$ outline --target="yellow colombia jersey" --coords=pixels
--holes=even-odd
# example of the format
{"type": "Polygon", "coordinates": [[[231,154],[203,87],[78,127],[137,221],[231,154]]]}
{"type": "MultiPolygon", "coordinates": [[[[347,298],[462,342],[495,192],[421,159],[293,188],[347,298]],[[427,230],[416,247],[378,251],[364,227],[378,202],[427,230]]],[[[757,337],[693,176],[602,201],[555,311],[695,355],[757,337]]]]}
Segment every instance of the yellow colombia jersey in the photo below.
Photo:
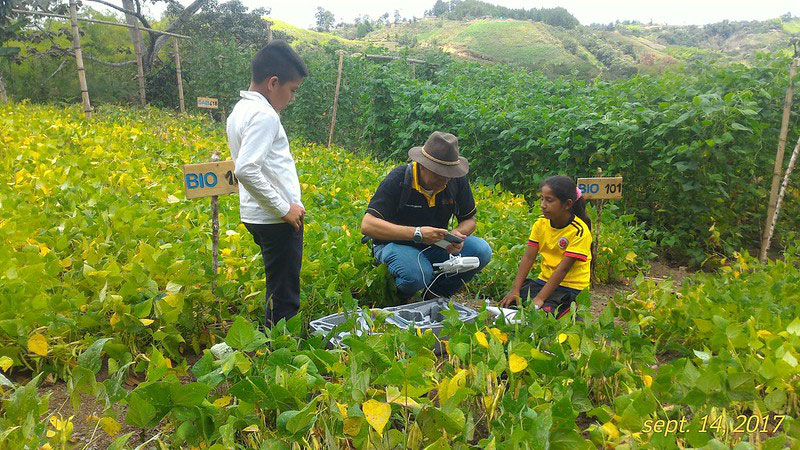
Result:
{"type": "Polygon", "coordinates": [[[550,224],[550,220],[543,217],[538,218],[531,229],[528,246],[538,246],[538,251],[542,257],[541,272],[538,279],[547,282],[565,255],[576,259],[572,267],[560,284],[563,287],[581,290],[590,285],[590,269],[592,236],[588,226],[578,216],[573,216],[572,221],[566,226],[562,228],[555,228],[550,224]]]}

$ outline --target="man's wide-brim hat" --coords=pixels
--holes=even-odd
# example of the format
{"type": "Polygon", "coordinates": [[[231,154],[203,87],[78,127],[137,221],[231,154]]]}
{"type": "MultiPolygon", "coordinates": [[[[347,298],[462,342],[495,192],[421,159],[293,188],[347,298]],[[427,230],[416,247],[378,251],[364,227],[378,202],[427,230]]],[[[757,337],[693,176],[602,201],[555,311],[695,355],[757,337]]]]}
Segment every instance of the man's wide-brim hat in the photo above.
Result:
{"type": "Polygon", "coordinates": [[[457,138],[453,134],[434,131],[430,136],[422,147],[413,147],[408,152],[410,159],[439,175],[444,177],[453,178],[463,177],[468,173],[469,165],[466,158],[459,156],[459,147],[457,138]]]}

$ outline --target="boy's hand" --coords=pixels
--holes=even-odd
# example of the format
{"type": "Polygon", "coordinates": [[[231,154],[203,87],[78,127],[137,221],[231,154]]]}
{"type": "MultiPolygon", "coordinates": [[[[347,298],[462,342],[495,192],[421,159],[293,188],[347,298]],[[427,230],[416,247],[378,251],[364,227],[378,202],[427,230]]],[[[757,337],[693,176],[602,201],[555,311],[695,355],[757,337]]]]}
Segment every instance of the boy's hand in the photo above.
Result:
{"type": "Polygon", "coordinates": [[[499,303],[499,307],[507,307],[518,302],[520,298],[520,291],[512,288],[499,303]]]}
{"type": "MultiPolygon", "coordinates": [[[[464,244],[464,240],[460,243],[451,243],[446,250],[450,254],[458,254],[462,251],[464,244]]],[[[461,238],[465,240],[467,236],[455,229],[450,233],[461,238]]]]}
{"type": "Polygon", "coordinates": [[[423,244],[431,245],[443,239],[445,235],[448,231],[444,229],[427,226],[423,226],[420,230],[421,230],[423,237],[423,244]]]}
{"type": "Polygon", "coordinates": [[[299,230],[302,225],[304,217],[306,210],[301,206],[297,204],[290,204],[290,209],[288,213],[281,218],[288,223],[293,227],[295,231],[299,231],[299,230]]]}

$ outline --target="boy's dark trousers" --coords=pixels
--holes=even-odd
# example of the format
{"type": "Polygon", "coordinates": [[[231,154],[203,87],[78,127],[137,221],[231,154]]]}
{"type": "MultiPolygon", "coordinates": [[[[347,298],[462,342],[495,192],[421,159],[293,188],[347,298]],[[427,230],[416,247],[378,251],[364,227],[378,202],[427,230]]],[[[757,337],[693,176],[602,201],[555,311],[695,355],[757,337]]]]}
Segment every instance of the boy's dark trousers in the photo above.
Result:
{"type": "Polygon", "coordinates": [[[289,223],[267,224],[255,224],[243,223],[252,235],[256,244],[260,247],[265,268],[266,280],[266,327],[270,328],[282,318],[289,319],[297,314],[300,304],[300,273],[302,260],[303,242],[303,226],[297,232],[289,223]]]}

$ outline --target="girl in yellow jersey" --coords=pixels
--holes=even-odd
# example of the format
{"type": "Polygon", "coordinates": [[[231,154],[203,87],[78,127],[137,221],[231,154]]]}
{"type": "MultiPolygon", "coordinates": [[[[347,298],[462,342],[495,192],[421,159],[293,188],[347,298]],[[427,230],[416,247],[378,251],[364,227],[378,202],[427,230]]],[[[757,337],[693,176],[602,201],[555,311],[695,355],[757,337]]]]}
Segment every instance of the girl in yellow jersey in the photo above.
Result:
{"type": "Polygon", "coordinates": [[[559,318],[569,312],[570,305],[581,291],[589,286],[590,280],[591,248],[591,222],[586,213],[585,200],[571,178],[564,176],[555,176],[544,180],[540,191],[542,216],[537,219],[533,225],[529,240],[512,287],[501,301],[499,305],[505,307],[515,303],[520,299],[532,301],[534,305],[559,318]],[[542,255],[541,272],[536,280],[527,278],[538,254],[542,255]]]}

